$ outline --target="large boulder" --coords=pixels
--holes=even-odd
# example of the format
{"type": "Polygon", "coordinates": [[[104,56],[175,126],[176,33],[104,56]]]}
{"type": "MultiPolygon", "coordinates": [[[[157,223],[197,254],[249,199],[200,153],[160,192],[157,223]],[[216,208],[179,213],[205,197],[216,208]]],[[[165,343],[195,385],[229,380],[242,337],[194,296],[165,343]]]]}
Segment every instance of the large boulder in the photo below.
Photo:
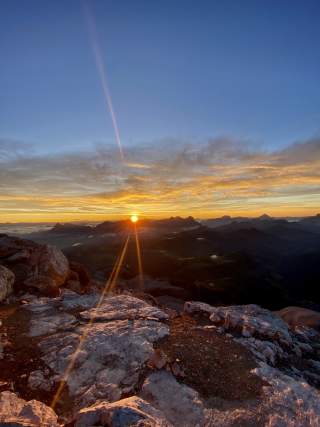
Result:
{"type": "Polygon", "coordinates": [[[0,302],[3,301],[12,293],[14,280],[15,278],[14,273],[5,267],[1,265],[0,266],[0,302]]]}
{"type": "Polygon", "coordinates": [[[0,394],[0,426],[29,427],[59,427],[60,425],[57,420],[57,416],[54,411],[43,403],[36,400],[26,401],[20,398],[15,394],[6,390],[0,394]]]}
{"type": "Polygon", "coordinates": [[[59,249],[53,246],[47,245],[42,245],[28,240],[12,237],[5,235],[0,235],[0,253],[1,263],[14,272],[15,276],[14,286],[16,289],[31,288],[37,289],[42,293],[52,296],[57,295],[59,287],[65,283],[69,273],[69,264],[67,259],[59,249]]]}

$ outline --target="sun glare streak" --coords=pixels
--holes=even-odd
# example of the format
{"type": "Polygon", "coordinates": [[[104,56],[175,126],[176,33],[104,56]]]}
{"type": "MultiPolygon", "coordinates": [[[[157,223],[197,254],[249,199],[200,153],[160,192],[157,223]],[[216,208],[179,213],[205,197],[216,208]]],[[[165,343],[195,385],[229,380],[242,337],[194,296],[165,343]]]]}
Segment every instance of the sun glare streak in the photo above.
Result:
{"type": "Polygon", "coordinates": [[[122,266],[124,258],[126,254],[127,249],[130,237],[130,235],[128,235],[128,236],[119,259],[114,275],[106,291],[107,294],[111,292],[115,287],[117,282],[118,276],[122,266]]]}
{"type": "Polygon", "coordinates": [[[138,233],[137,226],[135,222],[134,224],[134,229],[136,246],[137,258],[138,262],[139,278],[139,282],[140,290],[142,293],[144,286],[144,280],[143,273],[142,260],[140,247],[140,243],[138,233]]]}
{"type": "Polygon", "coordinates": [[[103,62],[100,46],[98,40],[97,28],[93,14],[87,2],[85,0],[84,5],[84,9],[86,18],[88,25],[89,33],[96,64],[97,70],[99,75],[102,88],[107,107],[110,114],[117,144],[119,148],[120,156],[123,163],[124,161],[124,154],[121,142],[120,134],[114,109],[111,94],[108,83],[107,75],[105,66],[103,62]]]}
{"type": "Polygon", "coordinates": [[[111,273],[97,304],[88,323],[85,328],[80,338],[78,346],[73,354],[60,382],[59,386],[54,396],[50,406],[53,409],[55,409],[56,405],[59,400],[64,388],[76,362],[78,356],[82,349],[91,327],[96,317],[96,311],[101,305],[106,294],[108,294],[114,287],[120,271],[127,249],[130,235],[128,235],[120,255],[117,258],[111,273]]]}

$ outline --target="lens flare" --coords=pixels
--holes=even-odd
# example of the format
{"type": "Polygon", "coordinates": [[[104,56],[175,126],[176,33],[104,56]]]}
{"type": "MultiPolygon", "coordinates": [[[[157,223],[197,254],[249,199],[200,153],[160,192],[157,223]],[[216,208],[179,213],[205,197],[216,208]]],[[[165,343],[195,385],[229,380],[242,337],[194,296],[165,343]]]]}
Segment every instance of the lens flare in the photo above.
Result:
{"type": "Polygon", "coordinates": [[[139,275],[139,282],[140,292],[143,292],[144,284],[143,270],[142,263],[142,259],[140,245],[140,243],[137,227],[135,222],[134,225],[135,239],[136,245],[136,249],[138,265],[139,275]]]}
{"type": "Polygon", "coordinates": [[[117,144],[119,149],[121,161],[124,162],[124,154],[121,142],[119,129],[112,100],[111,93],[109,88],[106,70],[103,61],[100,46],[98,40],[98,38],[95,20],[92,11],[91,11],[87,2],[84,2],[84,11],[85,15],[88,25],[89,33],[95,60],[97,69],[99,75],[104,96],[111,118],[117,144]]]}
{"type": "MultiPolygon", "coordinates": [[[[88,323],[85,327],[81,336],[80,337],[79,343],[73,354],[67,367],[62,377],[58,388],[54,396],[50,406],[54,410],[67,383],[67,381],[74,367],[77,360],[79,354],[80,354],[90,330],[94,321],[96,317],[96,310],[93,310],[91,317],[88,323]]],[[[130,237],[130,235],[128,235],[121,252],[116,261],[112,271],[100,297],[95,309],[99,309],[106,295],[115,287],[119,272],[121,268],[127,249],[130,237]]]]}
{"type": "Polygon", "coordinates": [[[133,223],[137,223],[139,219],[137,215],[132,215],[130,218],[131,222],[133,223]]]}

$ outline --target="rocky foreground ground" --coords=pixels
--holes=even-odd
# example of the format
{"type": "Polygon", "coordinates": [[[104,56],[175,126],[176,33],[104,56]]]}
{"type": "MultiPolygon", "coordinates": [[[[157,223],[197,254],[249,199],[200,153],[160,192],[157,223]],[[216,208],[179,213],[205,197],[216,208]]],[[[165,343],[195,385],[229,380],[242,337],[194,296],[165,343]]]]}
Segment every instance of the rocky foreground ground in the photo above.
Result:
{"type": "Polygon", "coordinates": [[[179,312],[160,306],[146,295],[138,297],[128,293],[108,295],[101,299],[98,290],[87,290],[82,295],[63,287],[69,280],[77,290],[81,284],[75,273],[70,279],[70,267],[62,254],[51,249],[31,245],[26,249],[20,241],[1,243],[0,237],[0,257],[4,262],[0,269],[0,318],[0,426],[108,426],[112,427],[145,426],[175,426],[179,427],[204,426],[218,427],[223,426],[320,426],[320,343],[317,329],[319,315],[304,309],[289,308],[275,314],[256,305],[215,307],[199,302],[186,302],[183,311],[179,312]],[[46,275],[51,278],[42,282],[46,275]],[[50,291],[45,290],[45,282],[50,291]]]}

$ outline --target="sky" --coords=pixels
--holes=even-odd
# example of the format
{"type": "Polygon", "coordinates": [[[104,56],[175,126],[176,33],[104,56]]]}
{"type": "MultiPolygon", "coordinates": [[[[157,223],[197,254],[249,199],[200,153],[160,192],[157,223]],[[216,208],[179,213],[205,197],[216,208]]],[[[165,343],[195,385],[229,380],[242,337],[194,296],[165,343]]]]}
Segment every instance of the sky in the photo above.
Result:
{"type": "Polygon", "coordinates": [[[174,215],[193,215],[197,217],[212,217],[228,214],[258,215],[265,212],[275,215],[311,215],[320,211],[320,25],[320,3],[316,1],[257,1],[121,0],[54,0],[2,0],[0,7],[0,48],[2,60],[0,70],[0,222],[97,219],[118,218],[134,213],[155,217],[174,215]]]}

